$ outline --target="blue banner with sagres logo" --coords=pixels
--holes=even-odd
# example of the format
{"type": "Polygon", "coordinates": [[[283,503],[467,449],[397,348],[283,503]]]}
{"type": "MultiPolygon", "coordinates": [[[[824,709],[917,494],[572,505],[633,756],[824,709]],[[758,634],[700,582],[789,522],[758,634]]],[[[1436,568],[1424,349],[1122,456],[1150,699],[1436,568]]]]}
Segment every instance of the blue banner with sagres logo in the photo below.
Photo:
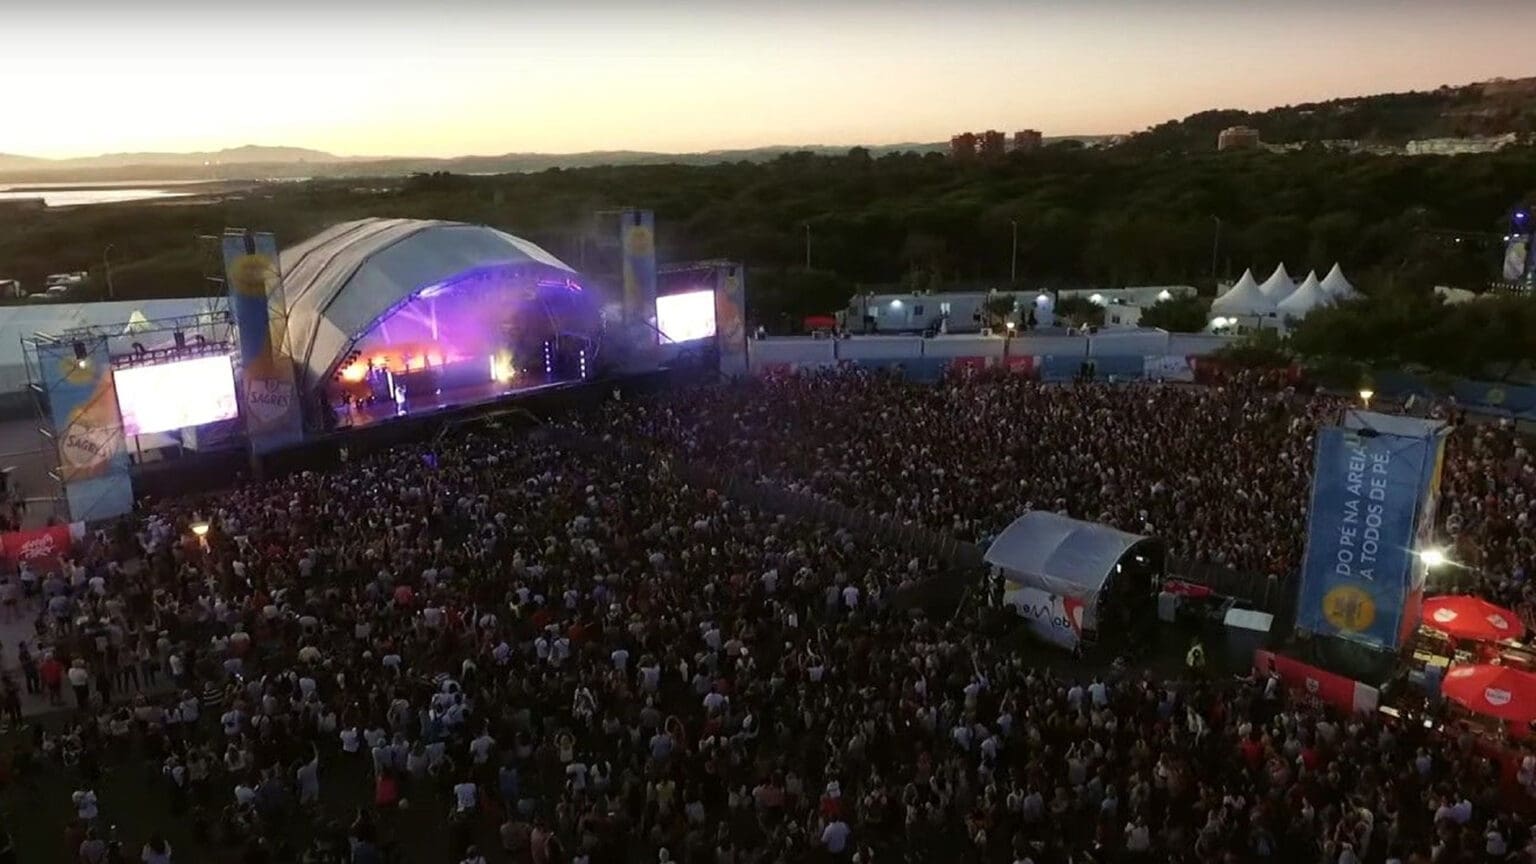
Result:
{"type": "Polygon", "coordinates": [[[222,243],[230,305],[237,329],[241,363],[240,392],[246,429],[252,450],[259,454],[295,444],[303,439],[302,413],[294,375],[294,364],[289,352],[288,315],[276,241],[272,234],[226,231],[222,243]]]}
{"type": "Polygon", "coordinates": [[[63,485],[70,515],[76,521],[92,522],[115,517],[132,511],[133,497],[125,440],[117,402],[109,347],[105,335],[81,335],[37,344],[36,351],[42,389],[48,402],[59,461],[58,476],[63,485]]]}
{"type": "Polygon", "coordinates": [[[1297,619],[1298,629],[1354,641],[1381,649],[1395,649],[1417,624],[1424,575],[1423,564],[1414,552],[1429,538],[1425,527],[1433,513],[1444,434],[1434,423],[1415,428],[1402,422],[1408,418],[1384,418],[1391,431],[1370,425],[1371,415],[1360,413],[1363,423],[1352,423],[1356,428],[1328,427],[1318,433],[1313,489],[1297,619]]]}

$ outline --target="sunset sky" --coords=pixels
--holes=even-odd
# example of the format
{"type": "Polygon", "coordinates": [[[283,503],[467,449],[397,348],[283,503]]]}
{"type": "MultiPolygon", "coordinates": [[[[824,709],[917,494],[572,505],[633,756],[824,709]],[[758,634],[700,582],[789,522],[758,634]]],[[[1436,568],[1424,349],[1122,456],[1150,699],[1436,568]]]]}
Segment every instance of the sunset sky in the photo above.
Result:
{"type": "Polygon", "coordinates": [[[1264,108],[1288,103],[1535,73],[1536,3],[1531,0],[1284,0],[990,0],[821,0],[626,2],[358,2],[174,3],[156,0],[133,4],[54,0],[0,13],[0,153],[64,158],[113,152],[209,150],[251,143],[311,147],[345,155],[446,155],[631,149],[685,151],[781,144],[844,144],[942,140],[958,130],[1038,128],[1048,135],[1124,132],[1212,107],[1264,108]]]}

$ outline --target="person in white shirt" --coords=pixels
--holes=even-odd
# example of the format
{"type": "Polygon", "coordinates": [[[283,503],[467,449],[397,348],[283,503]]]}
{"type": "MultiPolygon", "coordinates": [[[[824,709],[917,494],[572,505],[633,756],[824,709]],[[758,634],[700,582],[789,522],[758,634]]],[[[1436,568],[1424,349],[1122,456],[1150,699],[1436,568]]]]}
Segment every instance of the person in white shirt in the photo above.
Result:
{"type": "Polygon", "coordinates": [[[1143,818],[1138,816],[1125,826],[1125,850],[1130,853],[1143,854],[1150,851],[1151,843],[1150,831],[1143,818]]]}
{"type": "Polygon", "coordinates": [[[254,788],[245,781],[242,781],[234,787],[234,795],[237,805],[244,807],[253,805],[256,799],[256,792],[254,788]]]}
{"type": "Polygon", "coordinates": [[[82,789],[77,790],[72,794],[71,799],[76,809],[77,817],[81,820],[87,822],[95,820],[98,815],[98,799],[93,789],[88,786],[82,789]]]}
{"type": "Polygon", "coordinates": [[[847,824],[840,819],[835,819],[826,825],[821,834],[821,841],[828,853],[835,856],[842,855],[848,847],[848,841],[852,832],[847,824]]]}
{"type": "Polygon", "coordinates": [[[1088,688],[1088,693],[1094,707],[1099,708],[1105,708],[1108,704],[1108,698],[1107,687],[1102,680],[1095,678],[1088,688]]]}
{"type": "Polygon", "coordinates": [[[470,742],[469,748],[473,764],[481,767],[487,763],[495,747],[496,742],[487,729],[470,742]]]}
{"type": "Polygon", "coordinates": [[[455,798],[455,811],[459,813],[469,813],[473,811],[477,804],[478,791],[476,785],[468,780],[464,780],[454,786],[452,790],[455,798]]]}

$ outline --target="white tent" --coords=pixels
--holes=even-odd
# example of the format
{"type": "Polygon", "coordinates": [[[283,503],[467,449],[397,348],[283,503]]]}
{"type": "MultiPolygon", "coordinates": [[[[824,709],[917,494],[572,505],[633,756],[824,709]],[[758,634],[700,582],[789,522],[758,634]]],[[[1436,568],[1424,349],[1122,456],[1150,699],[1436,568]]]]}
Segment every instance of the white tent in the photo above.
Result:
{"type": "Polygon", "coordinates": [[[1007,581],[1062,597],[1075,598],[1092,607],[1121,558],[1133,546],[1148,538],[1094,523],[1084,522],[1047,511],[1030,511],[1016,519],[989,545],[985,557],[987,563],[1000,569],[1007,581]]]}
{"type": "Polygon", "coordinates": [[[1291,278],[1282,261],[1276,268],[1269,278],[1259,286],[1260,292],[1276,304],[1288,298],[1296,289],[1296,284],[1291,278]]]}
{"type": "Polygon", "coordinates": [[[147,331],[152,326],[142,311],[135,309],[130,314],[123,331],[123,336],[129,336],[147,331]]]}
{"type": "Polygon", "coordinates": [[[1360,295],[1344,276],[1338,263],[1335,264],[1321,283],[1322,290],[1332,298],[1336,300],[1356,299],[1360,295]]]}
{"type": "Polygon", "coordinates": [[[1245,270],[1242,276],[1234,286],[1212,302],[1211,311],[1214,316],[1238,316],[1267,315],[1275,311],[1276,302],[1262,293],[1250,270],[1245,270]]]}
{"type": "Polygon", "coordinates": [[[1334,300],[1322,288],[1314,271],[1309,273],[1300,286],[1288,297],[1278,304],[1278,312],[1283,316],[1303,318],[1312,310],[1334,300]]]}

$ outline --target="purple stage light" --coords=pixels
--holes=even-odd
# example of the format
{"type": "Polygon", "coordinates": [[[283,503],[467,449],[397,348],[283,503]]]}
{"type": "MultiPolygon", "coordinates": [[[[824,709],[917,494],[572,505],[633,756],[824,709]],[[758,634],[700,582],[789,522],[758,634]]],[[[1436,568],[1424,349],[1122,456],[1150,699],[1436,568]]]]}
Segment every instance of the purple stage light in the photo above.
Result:
{"type": "MultiPolygon", "coordinates": [[[[511,384],[519,371],[543,368],[552,375],[556,364],[554,340],[568,335],[584,341],[600,339],[602,323],[598,297],[588,293],[566,272],[541,265],[485,267],[430,284],[392,307],[362,329],[350,349],[357,358],[366,358],[375,368],[392,370],[395,375],[429,376],[410,388],[426,395],[434,388],[467,386],[465,375],[473,376],[477,384],[511,384]]],[[[360,364],[358,369],[341,368],[340,384],[356,390],[369,367],[360,364]]]]}

